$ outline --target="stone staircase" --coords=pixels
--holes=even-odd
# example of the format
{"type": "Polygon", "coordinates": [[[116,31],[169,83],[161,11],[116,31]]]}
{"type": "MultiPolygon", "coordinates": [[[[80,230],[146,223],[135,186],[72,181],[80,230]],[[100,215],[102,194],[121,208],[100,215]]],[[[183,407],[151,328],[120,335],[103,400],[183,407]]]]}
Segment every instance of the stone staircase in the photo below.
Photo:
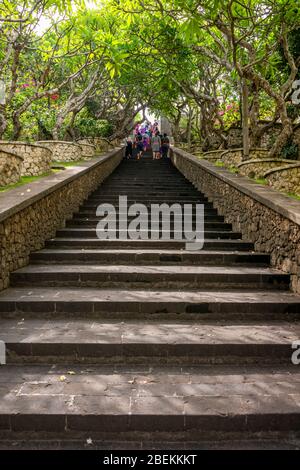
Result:
{"type": "Polygon", "coordinates": [[[139,161],[124,161],[104,183],[84,203],[80,209],[42,250],[32,253],[29,265],[11,274],[11,288],[0,294],[0,340],[5,341],[8,353],[8,365],[0,367],[0,448],[70,447],[125,448],[238,448],[298,448],[300,424],[300,368],[291,362],[292,342],[300,339],[299,317],[300,299],[289,291],[290,276],[270,268],[268,254],[254,252],[254,246],[232,230],[203,194],[199,193],[167,160],[153,161],[148,155],[139,161]],[[127,195],[129,203],[203,203],[205,207],[205,247],[197,252],[185,251],[185,240],[99,240],[96,235],[96,207],[103,202],[117,204],[119,195],[127,195]]]}

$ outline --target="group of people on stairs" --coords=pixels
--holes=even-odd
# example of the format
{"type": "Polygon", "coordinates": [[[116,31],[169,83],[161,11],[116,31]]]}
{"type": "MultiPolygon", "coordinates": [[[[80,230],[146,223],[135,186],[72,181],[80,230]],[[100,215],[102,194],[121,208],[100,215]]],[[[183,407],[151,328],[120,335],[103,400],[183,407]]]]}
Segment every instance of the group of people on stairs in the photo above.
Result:
{"type": "Polygon", "coordinates": [[[156,121],[152,124],[147,121],[142,124],[137,124],[134,130],[134,134],[133,138],[127,136],[126,142],[125,157],[128,159],[133,158],[133,150],[136,150],[135,155],[136,159],[138,160],[142,157],[144,152],[151,150],[153,155],[153,159],[167,158],[169,153],[170,141],[168,136],[165,132],[163,135],[159,132],[158,124],[156,121]]]}

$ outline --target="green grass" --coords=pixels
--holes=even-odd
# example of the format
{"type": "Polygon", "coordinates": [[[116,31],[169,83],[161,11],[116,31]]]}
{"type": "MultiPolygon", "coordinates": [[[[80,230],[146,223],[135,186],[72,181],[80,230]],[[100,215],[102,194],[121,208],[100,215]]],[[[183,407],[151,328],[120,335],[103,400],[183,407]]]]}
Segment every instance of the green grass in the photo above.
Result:
{"type": "Polygon", "coordinates": [[[18,182],[16,183],[4,186],[0,186],[0,192],[4,192],[10,190],[24,185],[38,180],[46,176],[48,176],[56,172],[53,170],[49,171],[51,172],[44,173],[38,176],[22,176],[18,182]]]}
{"type": "MultiPolygon", "coordinates": [[[[13,189],[23,186],[25,184],[33,182],[42,178],[58,172],[62,170],[57,168],[56,169],[52,169],[51,171],[38,176],[25,176],[21,177],[19,181],[16,183],[4,186],[0,186],[0,192],[4,192],[13,189]]],[[[53,161],[52,164],[53,166],[62,167],[62,169],[68,167],[72,167],[85,162],[87,161],[84,159],[80,159],[82,160],[68,162],[60,161],[53,161]]]]}
{"type": "Polygon", "coordinates": [[[75,166],[81,163],[86,162],[86,160],[82,159],[81,160],[75,161],[63,162],[65,161],[54,161],[53,160],[52,165],[66,167],[70,167],[75,166]]]}
{"type": "Polygon", "coordinates": [[[300,196],[292,193],[285,193],[286,195],[294,199],[299,200],[300,200],[300,196]]]}
{"type": "Polygon", "coordinates": [[[266,179],[262,178],[253,178],[254,181],[258,184],[267,185],[268,183],[266,179]]]}
{"type": "MultiPolygon", "coordinates": [[[[57,168],[56,169],[52,169],[51,171],[38,176],[25,176],[21,177],[19,181],[16,183],[4,186],[0,186],[0,192],[4,192],[13,189],[17,188],[24,185],[25,184],[33,182],[42,178],[58,172],[62,170],[57,168]]],[[[86,162],[86,160],[82,159],[81,160],[68,162],[60,161],[53,161],[52,164],[53,166],[62,167],[62,169],[67,167],[71,167],[75,166],[84,162],[86,162]]]]}
{"type": "Polygon", "coordinates": [[[213,164],[218,167],[225,168],[229,171],[234,174],[237,174],[238,173],[238,169],[232,165],[228,167],[227,168],[223,161],[219,160],[218,160],[213,164]]]}
{"type": "Polygon", "coordinates": [[[228,167],[228,169],[231,173],[235,174],[239,173],[239,170],[235,167],[232,165],[228,167]]]}

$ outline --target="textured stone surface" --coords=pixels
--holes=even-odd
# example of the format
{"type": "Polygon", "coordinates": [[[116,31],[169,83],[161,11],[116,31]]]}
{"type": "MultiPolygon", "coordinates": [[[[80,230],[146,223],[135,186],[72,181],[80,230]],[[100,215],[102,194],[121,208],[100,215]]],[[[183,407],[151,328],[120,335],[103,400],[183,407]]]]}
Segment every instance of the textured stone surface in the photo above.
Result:
{"type": "Polygon", "coordinates": [[[46,147],[52,151],[52,159],[55,161],[63,161],[67,162],[80,160],[82,157],[82,149],[80,145],[76,143],[72,142],[64,141],[47,141],[40,141],[36,143],[43,145],[42,146],[46,147]]]}
{"type": "Polygon", "coordinates": [[[221,155],[224,153],[224,149],[220,149],[222,150],[213,150],[205,152],[200,156],[203,156],[201,157],[210,161],[215,161],[219,160],[221,155]]]}
{"type": "MultiPolygon", "coordinates": [[[[138,370],[134,367],[79,366],[75,364],[71,366],[42,366],[30,367],[6,366],[1,375],[3,385],[0,402],[1,432],[42,431],[50,432],[57,436],[59,432],[64,432],[66,437],[76,430],[81,432],[80,436],[83,442],[89,437],[93,447],[94,434],[101,431],[107,440],[110,432],[123,433],[133,431],[141,432],[168,431],[175,435],[176,431],[186,432],[190,430],[194,433],[190,437],[196,437],[195,432],[249,432],[298,430],[298,425],[300,397],[299,392],[299,373],[291,368],[257,368],[248,366],[246,374],[245,368],[233,366],[214,366],[214,372],[208,367],[168,367],[168,375],[165,368],[141,366],[138,370]]],[[[215,442],[218,437],[205,434],[206,439],[215,442]]],[[[119,434],[120,442],[123,434],[119,434]]],[[[151,434],[152,440],[156,435],[151,434]]]]}
{"type": "Polygon", "coordinates": [[[289,165],[296,162],[291,160],[273,159],[265,158],[267,159],[259,159],[255,160],[255,159],[242,162],[237,165],[238,170],[241,175],[246,176],[253,178],[264,178],[267,171],[273,169],[289,165]]]}
{"type": "Polygon", "coordinates": [[[8,286],[10,272],[28,263],[30,252],[42,247],[46,239],[53,236],[57,228],[63,225],[65,221],[79,206],[92,190],[96,188],[113,170],[119,163],[122,157],[122,150],[113,151],[108,157],[101,157],[98,161],[87,163],[80,167],[64,171],[61,175],[47,177],[40,181],[24,186],[20,189],[13,189],[7,194],[0,195],[0,223],[1,259],[0,290],[8,286]]]}
{"type": "Polygon", "coordinates": [[[98,152],[108,151],[112,146],[109,145],[108,141],[99,137],[95,137],[90,139],[93,144],[95,145],[97,153],[98,152]]]}
{"type": "Polygon", "coordinates": [[[52,156],[52,151],[49,149],[40,145],[35,144],[31,144],[24,142],[8,142],[0,141],[0,148],[5,150],[16,154],[23,158],[23,161],[21,169],[21,176],[37,176],[49,172],[51,168],[52,156]]]}
{"type": "MultiPolygon", "coordinates": [[[[219,160],[220,160],[227,166],[236,166],[240,163],[242,162],[243,156],[243,149],[239,148],[240,149],[230,149],[226,150],[219,156],[219,160]]],[[[257,148],[259,149],[250,149],[249,159],[260,159],[267,158],[268,154],[268,150],[257,148]]]]}
{"type": "Polygon", "coordinates": [[[96,151],[96,146],[93,144],[88,142],[87,140],[83,139],[76,142],[80,145],[82,152],[83,159],[84,158],[90,158],[94,156],[96,151]]]}
{"type": "Polygon", "coordinates": [[[22,166],[23,162],[23,158],[18,155],[7,150],[3,150],[0,146],[0,186],[4,186],[15,183],[20,179],[22,166]]]}
{"type": "Polygon", "coordinates": [[[278,191],[282,191],[288,193],[292,193],[300,196],[300,163],[294,164],[290,164],[288,165],[286,164],[281,166],[278,168],[265,172],[264,176],[267,180],[270,186],[278,191]]]}
{"type": "Polygon", "coordinates": [[[234,229],[242,232],[244,238],[254,242],[256,250],[270,253],[272,265],[286,272],[291,273],[293,291],[300,292],[300,230],[299,226],[300,218],[300,203],[285,197],[265,187],[260,187],[241,177],[231,174],[227,171],[213,166],[208,163],[202,162],[196,158],[178,149],[173,149],[172,159],[176,167],[198,188],[206,194],[218,210],[220,214],[224,215],[227,222],[232,223],[234,229]]]}

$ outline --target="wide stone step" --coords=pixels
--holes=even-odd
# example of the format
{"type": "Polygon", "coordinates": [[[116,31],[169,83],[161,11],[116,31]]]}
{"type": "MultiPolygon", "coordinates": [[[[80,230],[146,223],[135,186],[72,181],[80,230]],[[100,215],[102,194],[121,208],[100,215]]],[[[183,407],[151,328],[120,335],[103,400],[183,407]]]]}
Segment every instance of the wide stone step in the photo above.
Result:
{"type": "MultiPolygon", "coordinates": [[[[100,220],[102,220],[102,217],[88,217],[90,218],[84,217],[86,218],[79,218],[71,219],[66,221],[66,227],[71,227],[80,226],[83,228],[87,226],[95,227],[100,220]]],[[[206,230],[215,230],[213,231],[220,230],[221,232],[229,230],[228,231],[232,230],[232,224],[221,222],[211,222],[205,221],[204,226],[206,230]]],[[[136,217],[125,218],[120,216],[119,222],[130,221],[136,217]]],[[[196,222],[194,219],[192,226],[194,230],[196,227],[196,222]]],[[[161,220],[159,222],[160,229],[163,225],[161,220]]],[[[149,217],[148,222],[151,227],[151,220],[149,217]]],[[[173,219],[170,219],[170,224],[172,227],[173,219]]]]}
{"type": "MultiPolygon", "coordinates": [[[[154,176],[149,174],[147,178],[142,177],[141,176],[132,175],[125,178],[119,175],[107,181],[107,186],[113,187],[117,187],[119,183],[119,185],[125,187],[145,187],[145,189],[152,189],[153,187],[159,189],[162,191],[169,188],[172,189],[176,188],[180,189],[185,188],[196,188],[184,178],[178,179],[172,175],[166,174],[162,176],[154,176]]],[[[103,186],[105,188],[104,183],[103,186]]]]}
{"type": "Polygon", "coordinates": [[[54,286],[103,287],[124,286],[137,287],[141,286],[159,288],[206,288],[210,287],[221,288],[231,287],[264,289],[268,288],[279,289],[289,289],[290,276],[275,270],[256,267],[192,266],[182,266],[180,270],[175,266],[162,266],[102,265],[75,265],[60,265],[56,266],[50,265],[39,266],[30,265],[11,273],[11,286],[54,286]]]}
{"type": "MultiPolygon", "coordinates": [[[[99,204],[91,204],[87,203],[81,205],[79,209],[79,212],[83,212],[87,211],[92,214],[96,215],[96,211],[99,204]]],[[[191,216],[195,215],[195,207],[194,205],[191,209],[188,205],[187,207],[182,206],[181,209],[181,213],[191,217],[191,216]]],[[[210,215],[218,216],[218,214],[217,210],[212,207],[208,207],[204,206],[204,215],[205,217],[210,215]]],[[[117,203],[114,208],[116,214],[121,214],[123,215],[128,213],[128,210],[130,206],[130,204],[128,204],[128,208],[123,208],[122,206],[119,210],[118,204],[117,203]]],[[[150,215],[151,212],[151,204],[147,205],[148,204],[144,204],[147,208],[150,215]]],[[[172,210],[171,213],[172,215],[172,210]]]]}
{"type": "Polygon", "coordinates": [[[100,194],[104,191],[112,191],[117,193],[120,191],[127,191],[127,190],[140,192],[144,192],[151,190],[152,192],[165,194],[167,192],[171,194],[176,191],[180,192],[185,191],[196,191],[199,196],[205,196],[204,194],[188,182],[187,181],[177,184],[171,179],[169,183],[163,182],[156,182],[151,181],[151,185],[148,180],[144,182],[136,181],[130,181],[124,182],[119,178],[113,182],[109,180],[107,183],[103,183],[98,190],[92,193],[96,193],[100,194]]]}
{"type": "MultiPolygon", "coordinates": [[[[206,196],[190,184],[187,183],[186,185],[178,185],[174,189],[172,186],[165,188],[160,187],[162,186],[151,186],[147,188],[147,193],[150,196],[161,197],[159,196],[172,195],[170,196],[178,195],[178,197],[193,196],[201,197],[206,198],[206,196]]],[[[140,196],[145,196],[145,188],[141,186],[133,186],[119,182],[119,184],[104,184],[90,194],[93,196],[102,195],[104,194],[119,195],[121,190],[125,195],[129,191],[140,196]]]]}
{"type": "MultiPolygon", "coordinates": [[[[97,238],[97,232],[95,228],[87,228],[70,227],[66,228],[57,230],[56,235],[58,237],[88,238],[97,238]]],[[[233,232],[229,230],[222,231],[218,230],[205,230],[204,235],[205,239],[231,239],[238,240],[242,238],[242,234],[238,232],[233,232]]],[[[172,228],[168,231],[169,230],[151,230],[149,227],[149,230],[139,230],[138,232],[141,236],[145,236],[151,238],[156,236],[160,238],[164,235],[169,234],[176,240],[181,240],[185,241],[186,239],[182,237],[182,232],[177,231],[172,228]]],[[[104,232],[112,239],[118,239],[119,230],[117,228],[116,232],[109,230],[104,232]]]]}
{"type": "MultiPolygon", "coordinates": [[[[112,248],[116,249],[127,248],[137,249],[144,248],[167,249],[185,249],[185,242],[173,240],[164,241],[162,240],[101,240],[97,238],[76,238],[72,237],[63,237],[51,239],[45,242],[45,247],[66,247],[71,248],[75,246],[84,249],[91,247],[104,248],[112,248]]],[[[254,244],[243,240],[221,239],[217,239],[211,240],[205,239],[204,246],[204,250],[230,250],[245,251],[254,250],[254,244]]]]}
{"type": "MultiPolygon", "coordinates": [[[[109,185],[106,189],[101,186],[101,189],[93,192],[90,197],[93,198],[101,196],[112,197],[123,195],[134,195],[140,197],[145,197],[145,189],[139,189],[135,188],[125,187],[121,190],[121,189],[117,187],[114,189],[109,185]]],[[[147,195],[151,198],[153,197],[157,198],[169,196],[178,197],[178,199],[188,197],[196,197],[207,201],[207,197],[201,194],[195,189],[190,189],[182,190],[178,189],[174,190],[169,189],[164,191],[154,190],[152,189],[147,191],[147,195]]]]}
{"type": "MultiPolygon", "coordinates": [[[[173,199],[167,197],[158,199],[145,197],[144,199],[135,197],[131,198],[127,197],[127,206],[134,204],[141,204],[145,205],[149,210],[152,205],[159,205],[166,204],[170,206],[174,204],[179,205],[182,211],[185,209],[185,212],[191,212],[191,210],[187,211],[188,207],[183,207],[186,205],[193,205],[192,210],[195,210],[195,204],[202,204],[205,210],[209,210],[214,209],[213,204],[204,200],[197,198],[193,199],[189,198],[176,200],[175,196],[173,199]]],[[[119,207],[119,196],[113,198],[109,198],[104,196],[96,199],[90,198],[81,204],[80,208],[97,208],[99,204],[105,203],[109,203],[119,207]]]]}
{"type": "Polygon", "coordinates": [[[122,321],[106,321],[96,322],[91,319],[80,320],[72,319],[52,320],[26,319],[20,322],[19,320],[2,320],[1,336],[6,346],[6,359],[9,364],[22,361],[33,362],[53,361],[69,363],[68,361],[80,362],[113,363],[176,364],[180,359],[180,364],[232,364],[263,363],[267,364],[282,363],[291,364],[292,343],[300,338],[300,323],[276,322],[269,322],[268,325],[255,324],[247,322],[231,323],[194,322],[154,321],[150,324],[132,320],[122,321]]]}
{"type": "Polygon", "coordinates": [[[121,264],[125,262],[128,264],[141,264],[150,263],[163,265],[176,264],[179,272],[181,268],[177,264],[219,265],[247,265],[268,266],[270,258],[268,254],[252,252],[247,252],[205,251],[203,250],[193,253],[181,250],[157,250],[153,249],[135,250],[121,250],[65,249],[44,249],[31,253],[30,258],[30,263],[44,263],[53,264],[64,263],[79,264],[84,263],[93,264],[98,263],[121,264]]]}
{"type": "MultiPolygon", "coordinates": [[[[217,214],[216,210],[210,211],[210,209],[208,214],[206,210],[204,212],[204,222],[224,222],[224,217],[217,214]]],[[[96,213],[96,208],[92,209],[86,209],[84,210],[80,209],[80,211],[74,214],[72,218],[75,219],[89,218],[87,217],[97,218],[96,213]]],[[[135,216],[137,215],[131,216],[126,212],[120,212],[116,208],[116,213],[120,220],[124,220],[127,215],[127,220],[131,220],[137,217],[135,216]]],[[[187,211],[185,213],[189,213],[192,221],[196,221],[196,217],[195,213],[191,214],[187,211]]],[[[170,221],[174,220],[174,216],[172,212],[170,215],[170,221]]],[[[97,219],[101,219],[100,215],[97,219]]]]}
{"type": "Polygon", "coordinates": [[[74,318],[78,317],[113,318],[137,318],[141,319],[168,318],[183,318],[187,317],[215,319],[242,318],[250,318],[265,320],[269,318],[299,318],[300,308],[300,298],[287,291],[277,292],[273,291],[228,289],[224,290],[215,289],[181,290],[169,290],[113,289],[56,287],[33,287],[29,288],[17,287],[6,290],[0,293],[0,315],[4,318],[12,317],[27,318],[38,315],[39,318],[74,318]]]}
{"type": "Polygon", "coordinates": [[[48,365],[22,366],[8,365],[0,372],[0,410],[1,432],[9,439],[13,438],[14,448],[18,446],[17,436],[30,445],[33,433],[38,438],[42,439],[38,433],[44,432],[44,442],[49,439],[48,445],[59,436],[61,440],[73,438],[72,449],[81,447],[88,437],[92,439],[94,449],[98,438],[105,442],[110,435],[115,441],[115,447],[112,440],[109,448],[130,448],[145,440],[145,448],[149,450],[149,441],[154,448],[164,441],[161,433],[167,433],[168,444],[178,448],[183,442],[192,441],[195,446],[203,441],[218,448],[223,446],[232,448],[243,439],[247,440],[245,447],[253,445],[250,439],[251,433],[261,433],[254,439],[254,447],[263,443],[262,448],[276,442],[282,432],[282,441],[275,444],[280,448],[288,446],[289,439],[295,446],[295,436],[292,432],[299,431],[300,419],[300,402],[299,391],[300,379],[299,368],[283,366],[247,366],[247,371],[241,366],[215,366],[213,373],[208,366],[181,367],[177,366],[118,366],[114,369],[106,366],[70,364],[53,367],[48,365]],[[139,440],[133,438],[134,432],[138,433],[139,440]],[[130,442],[125,441],[127,436],[132,436],[130,442]]]}
{"type": "Polygon", "coordinates": [[[207,199],[202,197],[198,195],[176,196],[176,194],[171,195],[167,193],[164,195],[160,196],[144,194],[142,195],[137,195],[134,191],[123,194],[107,194],[91,195],[87,200],[91,202],[105,201],[106,202],[118,202],[120,196],[126,196],[128,204],[133,202],[146,203],[154,203],[160,204],[162,203],[177,204],[200,203],[198,204],[205,203],[205,207],[212,207],[212,203],[209,203],[207,199]]]}
{"type": "MultiPolygon", "coordinates": [[[[234,449],[237,439],[246,439],[251,448],[250,432],[285,432],[281,447],[289,436],[287,430],[299,432],[299,386],[300,380],[298,368],[278,365],[257,367],[249,364],[246,369],[240,366],[215,366],[213,373],[208,366],[181,367],[177,366],[119,366],[111,367],[95,365],[86,366],[75,364],[66,366],[62,364],[54,367],[47,365],[8,365],[1,371],[0,406],[1,432],[6,432],[7,438],[21,434],[23,440],[31,440],[33,432],[48,432],[47,438],[74,436],[80,432],[81,440],[74,443],[82,447],[88,437],[103,439],[113,436],[117,450],[138,443],[133,437],[122,447],[122,441],[131,433],[138,432],[139,442],[145,438],[145,448],[149,449],[149,438],[158,444],[162,438],[158,431],[170,433],[164,439],[168,438],[169,443],[178,438],[177,447],[182,444],[183,432],[186,437],[184,441],[195,439],[209,441],[217,447],[224,445],[226,431],[234,449]],[[242,433],[237,437],[234,432],[242,433]]],[[[255,436],[266,444],[275,442],[268,436],[255,436]]],[[[295,443],[295,434],[289,438],[295,443]]],[[[17,443],[14,439],[14,449],[17,443]]],[[[36,435],[36,439],[43,437],[36,435]]]]}

